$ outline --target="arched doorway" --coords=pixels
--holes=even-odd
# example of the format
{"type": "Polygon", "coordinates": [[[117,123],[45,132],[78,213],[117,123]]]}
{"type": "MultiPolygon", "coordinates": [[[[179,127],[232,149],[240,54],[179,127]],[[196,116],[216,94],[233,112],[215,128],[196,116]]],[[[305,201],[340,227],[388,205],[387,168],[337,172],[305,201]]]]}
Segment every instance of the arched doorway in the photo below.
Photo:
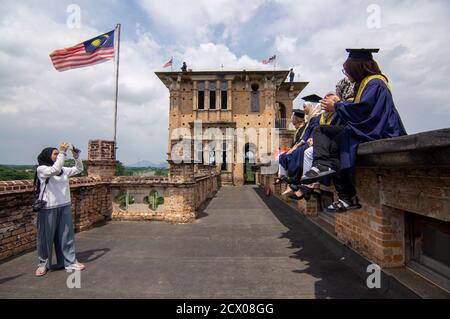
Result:
{"type": "Polygon", "coordinates": [[[252,168],[255,163],[256,165],[256,157],[257,153],[256,151],[257,149],[255,145],[250,143],[246,143],[244,151],[245,151],[244,176],[244,183],[247,184],[255,184],[256,180],[255,173],[252,168]]]}
{"type": "Polygon", "coordinates": [[[288,120],[286,114],[286,108],[284,104],[280,102],[278,102],[276,103],[277,107],[277,110],[275,124],[275,128],[286,129],[288,126],[288,120]]]}

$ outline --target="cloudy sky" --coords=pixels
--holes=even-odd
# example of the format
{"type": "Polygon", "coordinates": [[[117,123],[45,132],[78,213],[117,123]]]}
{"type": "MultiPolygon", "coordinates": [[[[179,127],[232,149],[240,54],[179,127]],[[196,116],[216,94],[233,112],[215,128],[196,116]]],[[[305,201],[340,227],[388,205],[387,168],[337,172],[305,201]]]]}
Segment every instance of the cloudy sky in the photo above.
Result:
{"type": "Polygon", "coordinates": [[[341,69],[346,57],[345,47],[381,47],[381,52],[376,57],[383,71],[390,79],[395,101],[408,132],[413,133],[448,127],[450,123],[450,47],[448,43],[450,2],[446,0],[422,1],[404,1],[308,0],[300,1],[278,0],[145,0],[129,1],[107,0],[83,1],[1,0],[0,9],[0,164],[32,164],[42,148],[56,145],[62,141],[70,141],[81,148],[85,158],[89,139],[113,139],[114,70],[112,61],[86,68],[59,72],[54,69],[48,55],[55,49],[71,46],[113,29],[120,21],[122,28],[118,121],[118,159],[129,165],[143,159],[158,163],[167,159],[168,91],[154,74],[173,55],[176,69],[184,59],[195,70],[226,69],[273,69],[259,62],[273,54],[277,54],[277,69],[294,67],[298,80],[311,82],[303,93],[324,93],[332,89],[342,75],[341,69]],[[72,3],[80,8],[80,25],[73,27],[72,3]]]}

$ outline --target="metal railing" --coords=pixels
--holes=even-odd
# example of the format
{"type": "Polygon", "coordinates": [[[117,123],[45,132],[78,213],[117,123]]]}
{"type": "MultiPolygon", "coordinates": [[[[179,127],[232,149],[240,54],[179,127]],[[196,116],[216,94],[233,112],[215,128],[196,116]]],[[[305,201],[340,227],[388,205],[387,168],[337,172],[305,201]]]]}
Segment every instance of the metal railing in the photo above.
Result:
{"type": "Polygon", "coordinates": [[[275,128],[284,129],[289,129],[290,127],[290,119],[286,118],[279,118],[275,119],[275,128]]]}

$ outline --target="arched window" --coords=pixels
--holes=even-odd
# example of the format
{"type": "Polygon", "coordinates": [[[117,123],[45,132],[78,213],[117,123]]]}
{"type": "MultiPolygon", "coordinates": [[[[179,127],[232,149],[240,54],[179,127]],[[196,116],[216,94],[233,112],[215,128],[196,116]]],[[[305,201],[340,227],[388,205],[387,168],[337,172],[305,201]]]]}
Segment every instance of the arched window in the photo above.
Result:
{"type": "Polygon", "coordinates": [[[222,83],[221,81],[221,109],[226,110],[227,108],[228,94],[228,86],[227,82],[223,81],[222,83]]]}
{"type": "Polygon", "coordinates": [[[199,109],[203,110],[205,107],[205,102],[204,104],[205,98],[205,83],[203,82],[198,82],[197,91],[198,89],[198,109],[199,109]]]}
{"type": "Polygon", "coordinates": [[[258,88],[259,90],[259,85],[257,84],[252,84],[251,87],[252,90],[251,95],[251,111],[254,112],[258,112],[260,111],[259,100],[259,93],[258,88]]]}
{"type": "Polygon", "coordinates": [[[209,82],[209,108],[212,109],[216,109],[216,84],[213,80],[212,82],[209,82]]]}

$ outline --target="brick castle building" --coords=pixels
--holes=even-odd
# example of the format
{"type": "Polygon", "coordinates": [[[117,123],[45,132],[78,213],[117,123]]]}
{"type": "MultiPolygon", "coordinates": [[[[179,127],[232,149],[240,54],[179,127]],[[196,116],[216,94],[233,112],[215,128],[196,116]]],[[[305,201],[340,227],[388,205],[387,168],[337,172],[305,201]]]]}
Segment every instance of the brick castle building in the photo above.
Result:
{"type": "Polygon", "coordinates": [[[257,151],[266,148],[269,155],[273,150],[271,146],[272,129],[280,129],[284,144],[289,144],[292,137],[292,132],[288,133],[289,118],[293,108],[293,101],[306,86],[308,82],[284,82],[290,71],[222,71],[190,72],[156,72],[156,74],[169,90],[170,94],[169,124],[168,145],[169,161],[172,157],[173,145],[186,137],[186,130],[194,137],[194,124],[196,120],[201,123],[203,132],[196,155],[197,163],[205,163],[215,166],[220,172],[222,184],[235,185],[241,185],[255,181],[251,168],[252,164],[261,162],[257,151]],[[254,129],[254,140],[237,141],[238,137],[226,135],[227,129],[248,131],[254,129]],[[224,137],[219,143],[210,143],[219,141],[217,134],[212,136],[204,133],[207,129],[220,130],[224,137]],[[261,136],[262,129],[267,129],[267,136],[261,136]],[[240,161],[238,157],[244,153],[245,159],[240,161]]]}

